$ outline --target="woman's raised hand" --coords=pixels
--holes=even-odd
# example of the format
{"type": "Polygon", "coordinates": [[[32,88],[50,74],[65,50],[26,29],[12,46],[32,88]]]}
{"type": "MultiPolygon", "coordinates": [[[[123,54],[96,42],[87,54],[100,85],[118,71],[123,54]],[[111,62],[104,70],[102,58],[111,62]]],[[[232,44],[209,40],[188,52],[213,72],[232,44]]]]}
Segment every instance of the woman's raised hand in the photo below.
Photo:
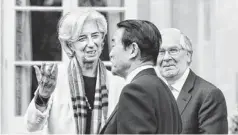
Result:
{"type": "Polygon", "coordinates": [[[40,96],[45,97],[43,98],[47,98],[50,97],[54,90],[56,86],[58,72],[58,68],[57,64],[47,64],[43,63],[40,69],[38,66],[34,66],[37,79],[39,87],[39,92],[40,96]]]}

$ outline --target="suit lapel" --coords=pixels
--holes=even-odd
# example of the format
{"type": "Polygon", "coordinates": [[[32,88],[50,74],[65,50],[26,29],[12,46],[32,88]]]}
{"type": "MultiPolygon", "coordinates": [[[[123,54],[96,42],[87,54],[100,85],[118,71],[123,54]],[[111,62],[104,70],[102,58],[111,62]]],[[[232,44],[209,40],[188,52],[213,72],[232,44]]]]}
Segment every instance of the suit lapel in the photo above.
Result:
{"type": "Polygon", "coordinates": [[[191,69],[190,72],[185,82],[185,84],[184,84],[180,93],[177,100],[177,104],[179,109],[180,114],[182,115],[183,112],[190,100],[192,96],[190,92],[192,89],[193,88],[196,77],[196,76],[191,69]]]}
{"type": "Polygon", "coordinates": [[[115,115],[118,108],[118,103],[115,108],[108,119],[107,120],[104,125],[101,129],[99,133],[100,133],[105,130],[105,129],[110,121],[114,116],[115,115]]]}
{"type": "Polygon", "coordinates": [[[179,95],[177,100],[177,104],[179,109],[180,114],[182,115],[183,112],[186,106],[187,105],[191,98],[191,94],[187,93],[183,91],[181,91],[179,95]]]}

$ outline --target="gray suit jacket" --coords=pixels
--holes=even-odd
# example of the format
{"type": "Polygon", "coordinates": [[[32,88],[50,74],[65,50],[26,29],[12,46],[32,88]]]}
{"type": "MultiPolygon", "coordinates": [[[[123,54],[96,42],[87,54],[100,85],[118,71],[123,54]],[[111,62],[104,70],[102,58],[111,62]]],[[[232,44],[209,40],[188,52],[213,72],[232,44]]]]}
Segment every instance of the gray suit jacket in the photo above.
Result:
{"type": "Polygon", "coordinates": [[[182,134],[195,134],[202,133],[223,134],[227,134],[228,132],[227,111],[226,102],[223,93],[216,87],[212,84],[203,79],[198,76],[191,70],[181,91],[178,97],[177,102],[182,119],[183,125],[183,129],[182,134]]]}

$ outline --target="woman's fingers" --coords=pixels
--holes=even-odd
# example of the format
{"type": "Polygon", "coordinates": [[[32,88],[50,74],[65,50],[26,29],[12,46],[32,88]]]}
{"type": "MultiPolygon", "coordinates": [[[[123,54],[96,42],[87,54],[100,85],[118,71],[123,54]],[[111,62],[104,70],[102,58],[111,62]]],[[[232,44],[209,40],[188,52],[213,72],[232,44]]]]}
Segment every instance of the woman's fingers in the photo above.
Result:
{"type": "Polygon", "coordinates": [[[43,63],[41,65],[41,74],[45,73],[44,72],[44,70],[46,65],[47,64],[43,63]]]}
{"type": "Polygon", "coordinates": [[[47,64],[45,67],[45,71],[46,75],[51,75],[52,67],[53,69],[54,64],[47,64]]]}
{"type": "Polygon", "coordinates": [[[52,67],[53,69],[54,64],[47,64],[43,63],[41,67],[41,74],[44,75],[48,76],[51,75],[52,67]]]}
{"type": "Polygon", "coordinates": [[[54,64],[52,70],[51,69],[51,74],[52,78],[56,78],[58,73],[58,68],[57,64],[54,64]]]}
{"type": "Polygon", "coordinates": [[[41,72],[38,66],[34,65],[33,68],[34,66],[35,71],[38,84],[39,84],[40,80],[41,82],[41,76],[42,78],[41,72]]]}
{"type": "Polygon", "coordinates": [[[54,90],[56,86],[56,82],[57,78],[58,70],[57,64],[47,64],[43,63],[41,69],[41,76],[39,86],[40,84],[40,94],[45,97],[49,97],[52,93],[54,90]]]}

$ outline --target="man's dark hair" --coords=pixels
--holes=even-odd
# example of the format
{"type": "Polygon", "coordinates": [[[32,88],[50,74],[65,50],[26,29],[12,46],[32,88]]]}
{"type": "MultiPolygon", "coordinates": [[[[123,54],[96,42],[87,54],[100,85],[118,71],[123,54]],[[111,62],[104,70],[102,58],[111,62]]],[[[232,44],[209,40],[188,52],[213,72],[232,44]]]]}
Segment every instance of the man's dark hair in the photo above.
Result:
{"type": "Polygon", "coordinates": [[[162,42],[161,34],[160,33],[156,26],[152,23],[148,21],[142,20],[124,20],[126,21],[122,21],[117,24],[118,28],[125,28],[124,34],[123,34],[122,38],[122,42],[124,46],[125,49],[131,44],[134,42],[137,43],[139,48],[141,52],[142,61],[153,61],[154,65],[156,64],[157,58],[159,51],[160,46],[162,42]]]}

